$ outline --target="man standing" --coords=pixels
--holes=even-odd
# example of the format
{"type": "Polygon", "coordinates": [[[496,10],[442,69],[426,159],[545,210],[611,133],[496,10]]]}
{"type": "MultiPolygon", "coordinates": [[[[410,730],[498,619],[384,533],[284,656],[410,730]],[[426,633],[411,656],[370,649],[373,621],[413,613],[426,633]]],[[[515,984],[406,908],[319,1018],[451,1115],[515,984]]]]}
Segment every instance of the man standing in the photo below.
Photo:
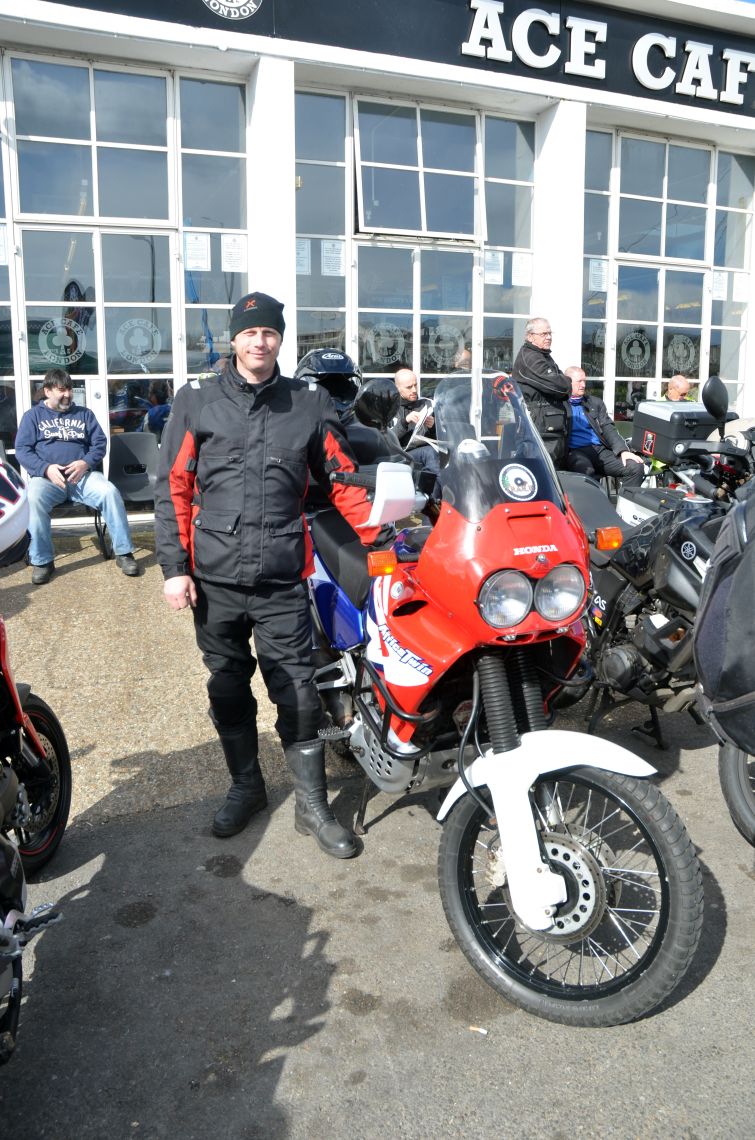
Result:
{"type": "Polygon", "coordinates": [[[619,477],[626,486],[637,486],[642,482],[645,472],[642,458],[626,448],[626,442],[615,427],[602,400],[595,396],[586,395],[586,374],[580,367],[572,366],[565,369],[565,375],[570,378],[572,393],[569,402],[569,447],[566,464],[567,469],[591,476],[609,475],[619,477]]]}
{"type": "MultiPolygon", "coordinates": [[[[250,683],[258,663],[278,715],[276,725],[295,784],[295,827],[301,833],[312,834],[326,854],[345,859],[357,853],[352,833],[338,823],[327,801],[323,742],[317,736],[322,713],[313,679],[311,626],[303,577],[312,572],[312,553],[303,513],[309,467],[321,483],[333,472],[355,470],[331,399],[321,386],[282,377],[277,362],[285,326],[282,303],[259,291],[240,298],[232,310],[230,328],[233,356],[219,364],[218,371],[184,386],[176,395],[162,439],[155,505],[158,560],[165,576],[164,595],[173,610],[193,607],[196,638],[208,671],[209,714],[218,734],[233,782],[211,828],[219,838],[238,833],[268,801],[258,759],[257,710],[250,683]],[[249,647],[253,632],[256,660],[249,647]]],[[[370,512],[364,489],[331,483],[331,500],[354,526],[365,522],[370,512]]],[[[378,527],[358,531],[364,543],[374,541],[378,527]]]]}
{"type": "Polygon", "coordinates": [[[691,398],[689,396],[690,382],[683,374],[676,374],[669,379],[665,396],[666,399],[673,402],[682,401],[687,401],[691,398]]]}
{"type": "Polygon", "coordinates": [[[29,558],[32,568],[32,584],[39,585],[48,583],[55,569],[50,517],[54,507],[68,501],[80,502],[101,511],[110,532],[117,565],[126,576],[138,576],[139,568],[133,554],[133,545],[123,501],[116,487],[94,468],[101,464],[107,449],[107,439],[92,410],[74,404],[71,378],[66,371],[53,367],[43,378],[44,399],[23,415],[15,440],[16,458],[29,474],[30,537],[29,558]]]}
{"type": "Polygon", "coordinates": [[[567,414],[566,403],[571,393],[571,385],[568,377],[561,372],[551,356],[552,331],[549,323],[544,317],[530,318],[525,327],[525,340],[516,357],[511,376],[519,385],[535,425],[543,440],[555,464],[559,467],[565,461],[567,449],[567,414]]]}

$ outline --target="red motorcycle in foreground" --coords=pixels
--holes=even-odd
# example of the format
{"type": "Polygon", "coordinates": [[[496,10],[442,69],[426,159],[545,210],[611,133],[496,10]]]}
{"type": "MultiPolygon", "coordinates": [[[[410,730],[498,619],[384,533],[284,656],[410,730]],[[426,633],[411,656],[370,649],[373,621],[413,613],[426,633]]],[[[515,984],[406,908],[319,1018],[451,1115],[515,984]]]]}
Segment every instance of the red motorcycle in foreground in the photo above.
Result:
{"type": "MultiPolygon", "coordinates": [[[[10,663],[5,625],[0,616],[0,1065],[10,1059],[15,1046],[22,993],[22,952],[30,938],[60,917],[45,904],[26,914],[27,890],[25,875],[38,871],[53,855],[62,839],[70,808],[72,781],[70,756],[63,729],[49,706],[32,692],[29,686],[15,683],[10,663]]],[[[13,468],[0,462],[0,567],[22,559],[28,546],[26,494],[24,484],[13,468]]]]}
{"type": "Polygon", "coordinates": [[[622,747],[580,733],[548,729],[550,703],[575,670],[585,644],[581,623],[589,589],[587,537],[564,495],[515,384],[499,380],[501,437],[496,457],[477,439],[469,421],[469,383],[453,377],[439,383],[433,403],[438,446],[446,461],[441,471],[442,500],[431,504],[416,494],[410,466],[400,463],[379,464],[375,477],[363,471],[333,477],[375,488],[370,525],[394,522],[425,508],[435,523],[401,530],[389,549],[367,552],[337,512],[323,511],[310,520],[316,570],[309,582],[313,622],[318,633],[316,683],[367,779],[357,824],[360,830],[371,785],[395,796],[449,786],[438,817],[444,823],[438,861],[439,886],[449,926],[473,967],[504,997],[537,1015],[571,1025],[604,1026],[630,1021],[654,1009],[677,985],[692,960],[701,932],[703,900],[700,867],[682,823],[658,789],[644,779],[655,770],[622,747]]]}

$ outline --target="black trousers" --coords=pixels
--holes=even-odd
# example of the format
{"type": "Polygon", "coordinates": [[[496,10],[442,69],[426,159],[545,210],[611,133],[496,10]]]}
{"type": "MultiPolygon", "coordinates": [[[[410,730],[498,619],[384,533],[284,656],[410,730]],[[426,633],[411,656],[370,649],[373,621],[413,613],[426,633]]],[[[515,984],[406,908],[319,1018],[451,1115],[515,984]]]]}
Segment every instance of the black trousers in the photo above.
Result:
{"type": "Polygon", "coordinates": [[[316,737],[321,718],[321,706],[313,680],[311,623],[308,610],[306,588],[302,582],[286,586],[269,586],[252,589],[196,580],[198,599],[194,614],[196,640],[210,675],[207,685],[210,704],[210,716],[220,735],[237,732],[257,714],[250,683],[258,663],[271,701],[277,706],[276,729],[284,746],[316,737]],[[250,642],[253,635],[256,659],[250,642]]]}
{"type": "Polygon", "coordinates": [[[618,477],[627,486],[639,486],[645,477],[644,464],[631,462],[625,463],[609,449],[603,446],[589,446],[571,449],[567,455],[566,469],[586,475],[595,476],[605,475],[618,477]]]}

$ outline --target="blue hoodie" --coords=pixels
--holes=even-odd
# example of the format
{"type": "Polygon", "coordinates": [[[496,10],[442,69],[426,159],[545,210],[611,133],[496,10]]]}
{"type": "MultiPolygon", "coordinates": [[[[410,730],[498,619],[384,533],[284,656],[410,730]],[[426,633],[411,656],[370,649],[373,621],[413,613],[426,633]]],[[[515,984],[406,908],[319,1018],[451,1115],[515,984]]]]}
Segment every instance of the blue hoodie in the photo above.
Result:
{"type": "Polygon", "coordinates": [[[31,476],[43,477],[50,464],[66,465],[77,459],[84,459],[91,470],[100,466],[107,450],[106,437],[92,410],[72,404],[66,412],[56,412],[49,409],[43,400],[23,414],[16,436],[15,445],[16,458],[31,476]]]}

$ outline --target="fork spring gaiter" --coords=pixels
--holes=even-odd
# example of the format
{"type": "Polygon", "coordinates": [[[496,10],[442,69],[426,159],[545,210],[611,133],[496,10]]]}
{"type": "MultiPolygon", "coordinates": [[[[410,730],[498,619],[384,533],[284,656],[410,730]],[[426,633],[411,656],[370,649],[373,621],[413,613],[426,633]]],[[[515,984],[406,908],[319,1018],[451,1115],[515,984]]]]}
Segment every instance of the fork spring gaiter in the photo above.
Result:
{"type": "Polygon", "coordinates": [[[477,661],[477,669],[480,682],[480,688],[491,745],[494,752],[510,751],[519,745],[519,737],[505,662],[501,656],[491,653],[481,654],[477,661]]]}
{"type": "Polygon", "coordinates": [[[544,708],[542,689],[535,669],[533,665],[531,654],[525,650],[518,649],[513,652],[512,657],[511,673],[514,683],[521,692],[520,707],[524,708],[525,724],[520,726],[520,731],[537,731],[544,730],[547,726],[544,708]]]}

